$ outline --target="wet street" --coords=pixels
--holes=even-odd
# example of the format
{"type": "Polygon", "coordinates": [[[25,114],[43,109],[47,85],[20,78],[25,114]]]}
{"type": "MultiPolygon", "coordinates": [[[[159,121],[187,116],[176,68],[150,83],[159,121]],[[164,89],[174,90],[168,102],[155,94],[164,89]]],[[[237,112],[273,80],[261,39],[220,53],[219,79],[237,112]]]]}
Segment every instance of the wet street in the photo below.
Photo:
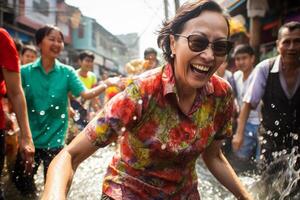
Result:
{"type": "MultiPolygon", "coordinates": [[[[102,179],[109,163],[114,153],[115,147],[111,146],[103,149],[98,150],[95,154],[83,162],[76,171],[70,191],[68,197],[69,200],[80,200],[78,199],[92,200],[99,199],[101,194],[102,184],[102,179]]],[[[201,198],[205,200],[231,200],[236,199],[228,191],[221,186],[218,182],[203,165],[203,163],[199,161],[198,163],[197,170],[199,178],[199,190],[201,194],[201,198]]],[[[6,197],[10,200],[30,200],[35,199],[32,197],[25,198],[21,196],[8,179],[7,175],[5,178],[6,197]]],[[[37,176],[36,177],[36,183],[38,187],[38,193],[36,199],[37,199],[43,189],[43,181],[42,168],[40,168],[37,176]]],[[[258,178],[244,176],[246,177],[240,177],[244,184],[246,184],[248,188],[252,186],[257,179],[258,178]]]]}

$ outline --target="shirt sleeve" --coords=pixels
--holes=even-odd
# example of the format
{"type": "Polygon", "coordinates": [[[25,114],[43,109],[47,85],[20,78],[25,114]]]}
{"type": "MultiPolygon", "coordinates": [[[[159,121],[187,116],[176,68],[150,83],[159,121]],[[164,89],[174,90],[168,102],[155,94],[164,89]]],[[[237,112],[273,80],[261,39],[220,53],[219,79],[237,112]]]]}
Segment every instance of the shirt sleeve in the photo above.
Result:
{"type": "Polygon", "coordinates": [[[84,130],[85,133],[91,142],[97,146],[101,147],[105,146],[115,140],[118,136],[123,134],[132,128],[137,123],[141,116],[142,110],[142,99],[137,85],[132,83],[122,92],[113,97],[87,126],[84,130]]]}
{"type": "Polygon", "coordinates": [[[265,91],[265,90],[267,79],[269,72],[269,60],[265,60],[258,64],[249,78],[250,78],[249,85],[249,86],[244,96],[243,101],[243,102],[250,103],[252,107],[252,108],[256,108],[262,98],[265,91]]]}
{"type": "Polygon", "coordinates": [[[10,71],[17,72],[21,71],[20,70],[19,60],[18,53],[15,46],[14,42],[7,32],[3,29],[0,29],[0,66],[10,71]]]}
{"type": "Polygon", "coordinates": [[[75,70],[74,69],[70,67],[70,69],[68,74],[69,82],[68,80],[69,85],[68,86],[70,92],[71,90],[71,92],[75,97],[79,97],[81,92],[85,91],[86,89],[84,85],[81,81],[77,75],[75,70]]]}

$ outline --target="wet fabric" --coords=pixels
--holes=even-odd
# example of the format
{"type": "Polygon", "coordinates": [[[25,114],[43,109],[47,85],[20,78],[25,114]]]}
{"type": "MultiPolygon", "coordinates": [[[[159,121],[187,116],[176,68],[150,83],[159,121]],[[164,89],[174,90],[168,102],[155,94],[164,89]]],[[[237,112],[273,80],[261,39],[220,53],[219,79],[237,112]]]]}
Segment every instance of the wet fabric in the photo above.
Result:
{"type": "Polygon", "coordinates": [[[9,71],[14,72],[19,72],[20,68],[19,61],[18,53],[15,47],[14,41],[13,41],[8,33],[5,29],[1,28],[0,29],[0,129],[4,129],[5,127],[5,121],[3,109],[1,101],[2,96],[4,96],[6,92],[6,88],[3,75],[2,68],[4,68],[9,71]]]}
{"type": "Polygon", "coordinates": [[[53,69],[47,73],[42,66],[41,57],[33,63],[26,65],[21,69],[22,85],[26,97],[30,128],[32,133],[34,144],[36,148],[54,148],[64,146],[65,137],[68,124],[68,113],[67,109],[68,105],[68,93],[71,92],[74,96],[78,96],[86,89],[76,74],[75,70],[70,66],[64,64],[56,60],[53,69]]]}
{"type": "Polygon", "coordinates": [[[198,90],[194,103],[188,113],[184,114],[177,105],[177,95],[173,70],[169,64],[162,68],[158,68],[148,71],[141,75],[122,92],[113,97],[98,114],[95,118],[84,130],[91,142],[98,146],[102,147],[119,138],[120,147],[109,166],[105,176],[102,191],[111,198],[119,200],[133,199],[137,200],[144,199],[191,199],[195,200],[200,199],[197,187],[198,183],[195,168],[196,159],[214,139],[221,139],[231,135],[231,118],[233,106],[232,92],[228,83],[223,79],[213,75],[207,84],[198,90]]]}

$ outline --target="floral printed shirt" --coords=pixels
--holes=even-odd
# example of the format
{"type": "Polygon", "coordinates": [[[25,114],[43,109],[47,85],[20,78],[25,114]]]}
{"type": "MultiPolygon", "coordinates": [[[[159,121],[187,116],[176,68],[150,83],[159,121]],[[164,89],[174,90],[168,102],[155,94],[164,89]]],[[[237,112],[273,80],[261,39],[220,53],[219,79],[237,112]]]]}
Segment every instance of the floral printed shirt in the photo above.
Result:
{"type": "Polygon", "coordinates": [[[213,75],[208,83],[198,91],[193,105],[189,113],[185,114],[178,108],[175,81],[171,65],[166,65],[165,67],[153,69],[141,75],[123,91],[110,100],[99,114],[84,130],[88,137],[95,145],[102,147],[119,138],[119,149],[110,164],[104,179],[103,188],[103,193],[117,200],[125,200],[129,199],[140,200],[163,200],[170,199],[175,200],[200,199],[197,187],[197,177],[195,169],[196,160],[200,154],[214,139],[221,139],[231,135],[231,116],[233,105],[232,94],[229,84],[217,76],[213,75]]]}

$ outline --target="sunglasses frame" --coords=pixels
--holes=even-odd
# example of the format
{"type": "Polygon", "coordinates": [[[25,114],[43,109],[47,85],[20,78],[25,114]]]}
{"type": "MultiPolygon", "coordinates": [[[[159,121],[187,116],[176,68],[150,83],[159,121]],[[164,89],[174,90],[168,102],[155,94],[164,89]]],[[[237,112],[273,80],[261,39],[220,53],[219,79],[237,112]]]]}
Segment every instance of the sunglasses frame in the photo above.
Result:
{"type": "Polygon", "coordinates": [[[201,52],[208,48],[209,44],[211,44],[211,47],[213,52],[215,56],[219,56],[222,57],[228,55],[231,50],[233,46],[233,42],[232,42],[228,40],[216,40],[212,42],[209,41],[208,38],[200,35],[192,35],[186,36],[179,34],[174,34],[174,36],[182,37],[187,39],[188,43],[189,49],[194,52],[201,52]],[[202,49],[201,50],[195,49],[191,46],[193,40],[190,39],[190,38],[195,36],[205,38],[207,42],[206,46],[202,49]],[[223,52],[225,53],[218,53],[215,48],[215,43],[220,42],[218,41],[226,42],[226,51],[223,52]]]}

